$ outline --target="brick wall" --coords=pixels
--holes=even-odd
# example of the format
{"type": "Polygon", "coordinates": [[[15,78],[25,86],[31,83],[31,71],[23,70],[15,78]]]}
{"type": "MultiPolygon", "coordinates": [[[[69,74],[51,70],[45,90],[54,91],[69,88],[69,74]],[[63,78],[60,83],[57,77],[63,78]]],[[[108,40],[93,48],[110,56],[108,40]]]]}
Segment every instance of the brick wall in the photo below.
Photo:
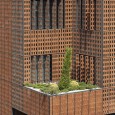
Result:
{"type": "Polygon", "coordinates": [[[49,99],[50,97],[46,95],[40,93],[29,89],[24,88],[23,98],[24,98],[23,106],[23,110],[20,111],[22,111],[28,115],[49,115],[50,109],[49,110],[50,105],[49,107],[50,102],[49,104],[49,99]]]}
{"type": "Polygon", "coordinates": [[[94,90],[92,91],[87,91],[75,93],[62,95],[56,96],[54,96],[50,97],[50,115],[103,115],[102,108],[102,90],[94,90]]]}
{"type": "Polygon", "coordinates": [[[102,108],[102,91],[101,89],[97,90],[85,91],[73,93],[68,94],[64,94],[52,96],[49,96],[38,92],[30,89],[28,88],[24,88],[24,94],[23,92],[24,99],[23,106],[23,110],[20,111],[22,111],[28,115],[103,115],[102,108]]]}

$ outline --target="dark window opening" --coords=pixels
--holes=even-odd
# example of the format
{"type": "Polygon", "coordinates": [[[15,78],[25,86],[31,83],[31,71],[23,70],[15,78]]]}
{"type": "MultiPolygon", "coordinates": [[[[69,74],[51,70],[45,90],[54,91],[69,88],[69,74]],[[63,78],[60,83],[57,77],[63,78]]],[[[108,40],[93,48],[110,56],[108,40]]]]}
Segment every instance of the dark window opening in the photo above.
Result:
{"type": "Polygon", "coordinates": [[[31,28],[32,30],[43,29],[47,29],[60,28],[64,28],[65,20],[65,0],[56,0],[58,1],[54,0],[31,0],[31,28]]]}
{"type": "Polygon", "coordinates": [[[31,3],[31,28],[34,30],[38,29],[38,0],[32,0],[31,3]]]}
{"type": "Polygon", "coordinates": [[[60,12],[61,9],[60,8],[61,0],[57,0],[57,14],[56,12],[57,16],[57,28],[59,28],[59,24],[60,12]]]}
{"type": "Polygon", "coordinates": [[[13,115],[28,115],[20,111],[13,108],[12,111],[13,115]]]}
{"type": "Polygon", "coordinates": [[[43,29],[47,28],[46,27],[46,23],[48,23],[46,21],[48,17],[46,16],[47,14],[47,0],[43,0],[43,29]]]}
{"type": "Polygon", "coordinates": [[[82,28],[82,12],[83,8],[82,10],[82,4],[83,4],[82,0],[81,1],[81,10],[80,8],[81,12],[81,30],[82,28]]]}
{"type": "Polygon", "coordinates": [[[65,26],[65,0],[63,0],[63,29],[65,26]]]}
{"type": "Polygon", "coordinates": [[[50,55],[50,81],[52,81],[52,55],[50,55]]]}
{"type": "Polygon", "coordinates": [[[65,5],[65,0],[58,0],[57,3],[57,14],[56,12],[57,16],[56,19],[57,23],[56,27],[57,25],[57,28],[64,28],[64,23],[65,23],[64,19],[65,15],[65,7],[64,3],[65,5]]]}
{"type": "Polygon", "coordinates": [[[50,29],[52,29],[52,18],[53,10],[52,12],[53,8],[54,0],[50,0],[50,4],[49,2],[50,6],[50,9],[49,7],[50,11],[49,10],[50,13],[50,29]]]}
{"type": "Polygon", "coordinates": [[[43,82],[48,82],[52,80],[52,56],[50,55],[45,55],[41,56],[32,56],[31,59],[31,79],[32,83],[43,82]]]}
{"type": "Polygon", "coordinates": [[[43,80],[45,83],[45,73],[46,67],[45,69],[46,63],[46,55],[44,55],[43,58],[43,80]]]}
{"type": "Polygon", "coordinates": [[[38,82],[38,65],[39,57],[37,56],[32,56],[31,59],[31,76],[32,82],[38,82]]]}

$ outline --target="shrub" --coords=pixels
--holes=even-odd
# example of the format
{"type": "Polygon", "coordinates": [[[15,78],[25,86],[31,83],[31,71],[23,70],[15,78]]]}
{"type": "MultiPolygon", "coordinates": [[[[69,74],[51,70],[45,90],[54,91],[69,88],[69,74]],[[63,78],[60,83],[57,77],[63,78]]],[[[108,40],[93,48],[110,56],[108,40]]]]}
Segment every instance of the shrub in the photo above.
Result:
{"type": "Polygon", "coordinates": [[[98,86],[95,86],[97,85],[87,84],[86,89],[98,88],[96,87],[98,86]]]}
{"type": "Polygon", "coordinates": [[[66,51],[64,58],[64,62],[63,65],[61,78],[58,84],[60,90],[62,90],[68,88],[70,83],[70,73],[71,61],[72,53],[72,49],[71,48],[67,48],[66,51]]]}
{"type": "Polygon", "coordinates": [[[73,79],[70,83],[69,88],[67,88],[71,91],[72,90],[77,90],[79,85],[78,82],[77,82],[74,80],[73,79]]]}
{"type": "Polygon", "coordinates": [[[26,83],[23,85],[30,87],[38,88],[39,89],[43,92],[50,94],[58,94],[60,92],[66,92],[74,90],[81,90],[88,89],[97,88],[97,86],[95,85],[89,84],[91,83],[86,84],[85,82],[79,82],[79,83],[74,80],[70,80],[70,84],[69,84],[68,88],[66,88],[59,90],[59,88],[57,84],[55,83],[42,83],[36,84],[26,83]]]}
{"type": "Polygon", "coordinates": [[[78,86],[78,90],[82,90],[86,89],[86,87],[81,85],[82,86],[78,86]]]}
{"type": "Polygon", "coordinates": [[[73,79],[70,83],[70,87],[75,87],[79,86],[79,83],[74,80],[73,79]]]}
{"type": "Polygon", "coordinates": [[[31,83],[25,83],[24,86],[33,87],[33,84],[31,83]]]}
{"type": "Polygon", "coordinates": [[[59,88],[57,84],[53,83],[49,85],[50,86],[44,89],[42,89],[43,92],[51,94],[57,94],[59,92],[59,88]]]}
{"type": "Polygon", "coordinates": [[[68,92],[70,90],[68,89],[64,89],[59,92],[68,92]]]}
{"type": "Polygon", "coordinates": [[[79,88],[79,90],[83,90],[86,89],[87,85],[85,82],[79,82],[78,90],[79,88]]]}
{"type": "Polygon", "coordinates": [[[50,91],[49,89],[50,93],[51,94],[57,94],[59,92],[59,88],[58,85],[53,83],[53,85],[52,83],[49,87],[50,91]]]}

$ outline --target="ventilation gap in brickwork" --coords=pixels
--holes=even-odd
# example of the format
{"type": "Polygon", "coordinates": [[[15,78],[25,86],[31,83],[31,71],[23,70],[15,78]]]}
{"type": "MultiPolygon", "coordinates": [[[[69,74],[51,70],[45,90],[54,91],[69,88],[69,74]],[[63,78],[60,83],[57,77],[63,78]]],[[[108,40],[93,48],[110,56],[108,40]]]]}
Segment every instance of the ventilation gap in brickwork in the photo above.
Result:
{"type": "Polygon", "coordinates": [[[61,8],[60,10],[61,0],[57,0],[57,10],[56,15],[58,16],[56,16],[57,28],[59,28],[59,22],[60,18],[59,20],[60,16],[60,14],[61,8]]]}
{"type": "Polygon", "coordinates": [[[52,56],[50,55],[43,55],[41,56],[31,56],[31,81],[32,83],[43,82],[48,82],[52,80],[52,56]]]}
{"type": "Polygon", "coordinates": [[[80,26],[81,24],[81,30],[82,28],[82,9],[83,11],[82,7],[83,3],[82,0],[81,1],[81,9],[80,7],[81,13],[81,22],[80,26]]]}
{"type": "Polygon", "coordinates": [[[37,30],[38,28],[38,0],[32,0],[31,3],[31,29],[33,30],[37,30]]]}
{"type": "Polygon", "coordinates": [[[52,18],[53,11],[53,8],[54,0],[50,0],[50,7],[49,5],[50,13],[50,29],[52,29],[52,20],[53,16],[52,18]]]}
{"type": "Polygon", "coordinates": [[[65,22],[65,0],[31,0],[31,28],[32,30],[45,29],[64,28],[65,22]]]}
{"type": "Polygon", "coordinates": [[[63,0],[63,29],[65,26],[65,0],[63,0]]]}
{"type": "Polygon", "coordinates": [[[47,21],[46,20],[48,19],[48,15],[47,17],[48,13],[47,10],[48,12],[47,6],[48,8],[47,1],[48,0],[43,0],[43,29],[45,29],[47,24],[47,21]]]}

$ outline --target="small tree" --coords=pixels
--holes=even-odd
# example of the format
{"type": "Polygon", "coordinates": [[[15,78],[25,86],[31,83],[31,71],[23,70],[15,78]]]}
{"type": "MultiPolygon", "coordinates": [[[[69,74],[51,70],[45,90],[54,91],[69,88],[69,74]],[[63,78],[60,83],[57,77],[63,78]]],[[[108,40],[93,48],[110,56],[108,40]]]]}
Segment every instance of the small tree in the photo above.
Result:
{"type": "Polygon", "coordinates": [[[63,65],[61,78],[58,85],[60,90],[68,88],[70,83],[70,70],[71,64],[72,52],[72,48],[66,48],[66,52],[64,57],[64,61],[63,65]]]}

